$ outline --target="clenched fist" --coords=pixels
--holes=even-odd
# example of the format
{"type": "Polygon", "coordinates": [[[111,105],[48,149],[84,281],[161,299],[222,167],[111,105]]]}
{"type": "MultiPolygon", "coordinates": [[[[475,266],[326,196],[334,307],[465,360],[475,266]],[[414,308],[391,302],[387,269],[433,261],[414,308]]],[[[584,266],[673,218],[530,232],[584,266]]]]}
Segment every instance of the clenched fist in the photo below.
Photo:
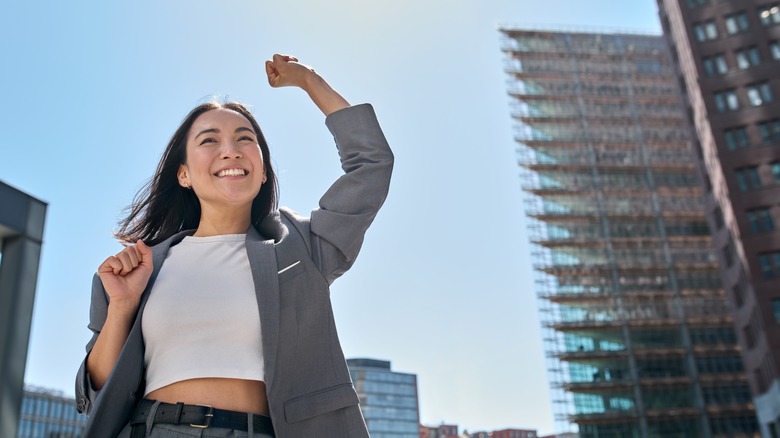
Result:
{"type": "Polygon", "coordinates": [[[141,295],[145,289],[153,270],[151,249],[139,240],[136,245],[129,246],[114,256],[108,257],[99,267],[98,274],[109,297],[110,304],[119,305],[132,309],[138,305],[141,295]]]}
{"type": "Polygon", "coordinates": [[[265,63],[269,84],[273,87],[296,86],[301,88],[305,88],[307,80],[315,75],[314,69],[298,62],[296,57],[289,55],[274,54],[272,60],[267,60],[265,63]]]}

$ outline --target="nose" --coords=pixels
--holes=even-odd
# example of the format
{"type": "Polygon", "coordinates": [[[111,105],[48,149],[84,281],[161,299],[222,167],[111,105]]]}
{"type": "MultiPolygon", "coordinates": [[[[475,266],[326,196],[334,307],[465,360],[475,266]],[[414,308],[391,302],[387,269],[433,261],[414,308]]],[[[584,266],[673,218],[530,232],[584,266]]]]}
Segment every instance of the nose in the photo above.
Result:
{"type": "Polygon", "coordinates": [[[242,158],[242,154],[235,142],[228,141],[223,143],[224,145],[221,156],[221,158],[226,159],[235,159],[242,158]]]}

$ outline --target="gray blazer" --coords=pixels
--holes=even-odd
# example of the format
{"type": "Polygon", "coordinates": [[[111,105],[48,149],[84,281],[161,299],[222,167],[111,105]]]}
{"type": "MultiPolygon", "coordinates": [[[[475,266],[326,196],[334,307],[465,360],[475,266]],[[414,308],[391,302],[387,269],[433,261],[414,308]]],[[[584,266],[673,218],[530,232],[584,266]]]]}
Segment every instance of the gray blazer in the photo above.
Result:
{"type": "MultiPolygon", "coordinates": [[[[326,124],[335,138],[344,173],[327,191],[309,219],[284,208],[275,211],[247,234],[246,247],[255,286],[261,323],[266,385],[270,413],[278,438],[329,437],[369,437],[336,331],[329,296],[329,285],[352,265],[359,251],[366,231],[386,198],[393,164],[393,156],[370,105],[364,104],[336,111],[326,118],[326,124]]],[[[101,390],[95,391],[91,385],[84,360],[76,376],[76,402],[78,411],[89,415],[83,438],[114,438],[125,425],[132,411],[144,392],[144,343],[141,331],[141,318],[153,284],[170,247],[195,231],[189,230],[177,234],[153,247],[153,270],[131,330],[114,368],[101,390]]],[[[89,354],[106,319],[108,299],[99,277],[94,275],[88,328],[94,333],[86,348],[89,354]]]]}

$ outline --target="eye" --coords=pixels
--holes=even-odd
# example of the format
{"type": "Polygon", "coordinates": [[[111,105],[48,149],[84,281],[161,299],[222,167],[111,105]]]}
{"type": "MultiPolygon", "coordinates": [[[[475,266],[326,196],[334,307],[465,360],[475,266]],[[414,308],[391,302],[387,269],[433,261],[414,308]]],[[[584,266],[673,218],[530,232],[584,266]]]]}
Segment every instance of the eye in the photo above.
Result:
{"type": "Polygon", "coordinates": [[[216,139],[211,137],[206,137],[208,138],[204,138],[201,142],[200,145],[203,145],[207,143],[216,143],[217,141],[216,139]]]}
{"type": "Polygon", "coordinates": [[[243,136],[239,138],[239,141],[248,141],[255,142],[254,138],[250,136],[243,136]]]}

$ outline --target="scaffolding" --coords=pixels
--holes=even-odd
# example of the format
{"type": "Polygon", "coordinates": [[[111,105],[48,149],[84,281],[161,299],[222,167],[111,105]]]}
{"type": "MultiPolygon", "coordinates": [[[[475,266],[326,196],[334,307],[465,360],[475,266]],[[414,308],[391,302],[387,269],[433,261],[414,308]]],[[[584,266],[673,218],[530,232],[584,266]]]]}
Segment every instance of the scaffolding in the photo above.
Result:
{"type": "Polygon", "coordinates": [[[518,161],[527,214],[542,323],[556,419],[562,430],[577,427],[582,438],[629,437],[757,437],[753,407],[707,223],[686,124],[666,46],[661,37],[648,35],[573,33],[501,28],[518,161]]]}

